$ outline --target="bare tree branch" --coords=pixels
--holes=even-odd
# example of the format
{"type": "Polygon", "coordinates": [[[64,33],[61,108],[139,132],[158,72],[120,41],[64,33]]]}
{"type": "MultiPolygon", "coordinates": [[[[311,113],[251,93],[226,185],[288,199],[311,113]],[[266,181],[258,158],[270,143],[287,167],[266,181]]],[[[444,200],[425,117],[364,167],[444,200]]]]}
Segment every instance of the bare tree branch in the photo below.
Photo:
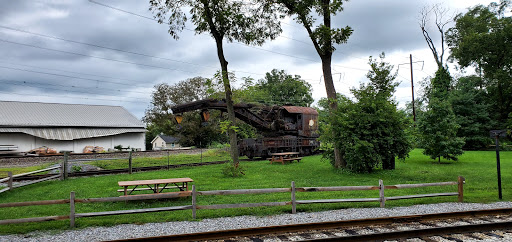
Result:
{"type": "Polygon", "coordinates": [[[435,60],[439,68],[443,67],[445,50],[445,27],[450,23],[452,18],[450,14],[448,9],[443,7],[440,3],[429,6],[426,6],[421,9],[420,14],[420,22],[419,24],[423,35],[429,47],[433,54],[435,60]],[[430,15],[434,15],[435,18],[434,23],[440,35],[441,41],[440,55],[433,40],[430,36],[428,32],[428,24],[430,21],[430,15]]]}

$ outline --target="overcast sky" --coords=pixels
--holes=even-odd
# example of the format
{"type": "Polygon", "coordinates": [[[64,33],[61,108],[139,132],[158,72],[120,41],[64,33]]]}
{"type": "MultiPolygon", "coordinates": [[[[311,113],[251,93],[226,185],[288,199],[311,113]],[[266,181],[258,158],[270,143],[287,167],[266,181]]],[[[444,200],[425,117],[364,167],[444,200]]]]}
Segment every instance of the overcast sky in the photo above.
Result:
{"type": "MultiPolygon", "coordinates": [[[[150,1],[132,0],[95,0],[98,4],[89,1],[43,0],[0,0],[0,100],[108,105],[123,106],[138,118],[142,118],[149,105],[154,85],[163,82],[170,84],[196,76],[211,77],[220,67],[217,57],[214,40],[207,34],[197,35],[185,29],[178,40],[174,40],[167,32],[168,26],[143,17],[153,18],[148,9],[150,1]],[[111,6],[119,10],[100,5],[111,6]]],[[[383,50],[386,54],[386,60],[396,66],[409,62],[409,54],[413,54],[414,68],[415,90],[419,89],[421,80],[435,72],[435,63],[418,26],[419,13],[422,7],[437,2],[422,0],[415,1],[393,0],[353,0],[345,3],[345,11],[334,17],[333,26],[339,27],[351,26],[355,31],[346,44],[338,46],[333,58],[333,69],[336,92],[348,95],[349,89],[365,82],[369,56],[377,57],[383,50]]],[[[284,69],[290,74],[299,75],[313,86],[313,93],[316,100],[326,96],[320,61],[304,29],[292,20],[288,19],[284,21],[282,36],[260,47],[248,46],[238,43],[225,43],[225,54],[229,64],[229,69],[235,73],[239,84],[242,77],[247,76],[258,79],[273,69],[284,69]]],[[[400,65],[398,79],[401,83],[394,98],[402,105],[411,100],[410,70],[408,65],[400,65]]],[[[492,1],[450,0],[443,4],[454,13],[463,12],[469,7],[479,4],[486,5],[492,1]]]]}

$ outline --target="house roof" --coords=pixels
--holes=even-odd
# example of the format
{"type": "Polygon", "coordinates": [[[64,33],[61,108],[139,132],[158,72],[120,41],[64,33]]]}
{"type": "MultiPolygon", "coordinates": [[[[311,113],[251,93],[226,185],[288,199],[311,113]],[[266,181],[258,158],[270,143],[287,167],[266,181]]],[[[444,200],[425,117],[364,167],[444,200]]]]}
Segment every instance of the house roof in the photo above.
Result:
{"type": "Polygon", "coordinates": [[[160,135],[159,136],[167,143],[179,142],[178,141],[180,140],[177,138],[172,136],[160,135]]]}
{"type": "Polygon", "coordinates": [[[318,113],[314,108],[308,107],[290,106],[281,106],[290,113],[311,114],[309,115],[318,115],[318,113]]]}
{"type": "Polygon", "coordinates": [[[7,101],[0,101],[0,127],[22,127],[26,128],[41,127],[74,127],[119,128],[144,128],[144,124],[138,119],[121,106],[91,105],[54,103],[22,102],[7,101]]]}

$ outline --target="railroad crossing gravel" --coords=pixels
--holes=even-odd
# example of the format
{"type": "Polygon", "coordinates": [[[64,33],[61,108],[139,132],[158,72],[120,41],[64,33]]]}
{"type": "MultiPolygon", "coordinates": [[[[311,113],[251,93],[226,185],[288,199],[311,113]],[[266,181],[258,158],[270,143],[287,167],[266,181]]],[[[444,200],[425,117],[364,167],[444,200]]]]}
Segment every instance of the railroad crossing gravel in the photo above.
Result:
{"type": "Polygon", "coordinates": [[[192,233],[212,231],[281,225],[303,223],[308,223],[332,221],[397,216],[464,211],[487,209],[508,208],[512,208],[512,202],[499,202],[488,204],[466,203],[447,203],[423,205],[417,205],[408,207],[344,209],[328,211],[309,213],[285,214],[261,217],[253,216],[248,216],[230,217],[211,219],[205,219],[201,221],[188,221],[157,223],[151,223],[140,225],[128,224],[109,227],[96,227],[58,232],[53,231],[37,232],[33,232],[22,235],[12,235],[0,236],[0,241],[99,241],[145,237],[168,235],[182,233],[192,233]]]}

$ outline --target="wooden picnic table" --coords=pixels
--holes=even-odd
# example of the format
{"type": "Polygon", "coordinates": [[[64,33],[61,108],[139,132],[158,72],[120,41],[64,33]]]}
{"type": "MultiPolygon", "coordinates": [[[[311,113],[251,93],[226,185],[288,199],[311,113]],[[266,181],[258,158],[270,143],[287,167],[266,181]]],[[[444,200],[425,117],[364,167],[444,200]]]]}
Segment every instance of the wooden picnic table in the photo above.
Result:
{"type": "Polygon", "coordinates": [[[280,162],[283,164],[288,161],[291,163],[293,161],[301,162],[299,161],[303,158],[298,156],[301,154],[298,152],[282,152],[280,153],[272,153],[272,158],[269,158],[271,164],[274,162],[280,162]]]}
{"type": "Polygon", "coordinates": [[[133,191],[138,191],[151,190],[156,194],[160,193],[165,189],[169,189],[176,188],[180,191],[188,191],[188,183],[194,181],[190,178],[173,178],[169,179],[163,179],[147,180],[125,181],[118,181],[118,185],[124,188],[117,191],[120,192],[124,192],[124,196],[131,195],[133,191]],[[133,189],[128,187],[133,186],[133,189]],[[139,188],[137,187],[142,186],[139,188]]]}

